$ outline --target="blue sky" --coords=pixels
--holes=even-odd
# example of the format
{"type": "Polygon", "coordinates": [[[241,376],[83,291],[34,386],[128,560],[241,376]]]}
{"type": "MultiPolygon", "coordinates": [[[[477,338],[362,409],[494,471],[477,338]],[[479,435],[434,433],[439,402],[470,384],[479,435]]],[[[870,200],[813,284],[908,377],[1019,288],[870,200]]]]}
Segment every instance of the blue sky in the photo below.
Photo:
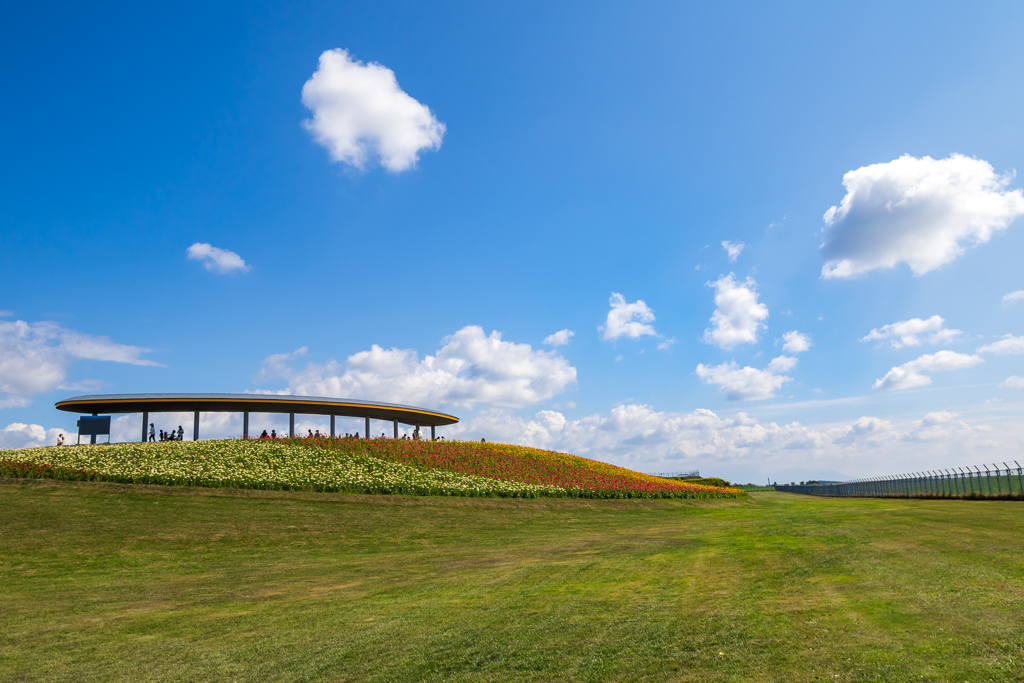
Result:
{"type": "MultiPolygon", "coordinates": [[[[178,4],[22,5],[0,26],[3,143],[0,170],[0,448],[36,445],[73,430],[74,418],[54,410],[53,402],[73,394],[181,391],[273,391],[342,395],[443,408],[464,418],[448,435],[519,442],[565,450],[653,472],[691,469],[748,482],[800,471],[871,475],[1022,457],[1024,282],[1019,265],[1024,246],[1022,87],[1024,8],[1017,3],[723,4],[691,8],[678,3],[370,3],[178,4]]],[[[210,436],[240,433],[240,417],[224,415],[203,424],[210,436]]],[[[116,422],[123,439],[138,432],[133,418],[116,422]]]]}

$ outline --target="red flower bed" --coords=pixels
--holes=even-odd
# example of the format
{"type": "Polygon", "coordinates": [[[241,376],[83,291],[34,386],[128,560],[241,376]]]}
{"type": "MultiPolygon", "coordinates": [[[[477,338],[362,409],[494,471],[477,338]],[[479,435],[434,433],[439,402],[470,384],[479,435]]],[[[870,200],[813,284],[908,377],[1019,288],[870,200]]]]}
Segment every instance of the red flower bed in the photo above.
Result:
{"type": "Polygon", "coordinates": [[[15,478],[36,478],[74,480],[98,480],[103,476],[98,473],[84,470],[79,470],[63,467],[57,467],[45,464],[30,462],[23,462],[8,460],[0,460],[0,477],[15,478]]]}
{"type": "Polygon", "coordinates": [[[704,486],[678,482],[648,475],[605,463],[567,454],[508,444],[380,439],[333,439],[322,437],[301,439],[305,445],[368,455],[425,469],[442,469],[464,474],[478,475],[496,479],[607,493],[612,496],[634,495],[655,497],[737,495],[743,492],[736,489],[704,486]]]}

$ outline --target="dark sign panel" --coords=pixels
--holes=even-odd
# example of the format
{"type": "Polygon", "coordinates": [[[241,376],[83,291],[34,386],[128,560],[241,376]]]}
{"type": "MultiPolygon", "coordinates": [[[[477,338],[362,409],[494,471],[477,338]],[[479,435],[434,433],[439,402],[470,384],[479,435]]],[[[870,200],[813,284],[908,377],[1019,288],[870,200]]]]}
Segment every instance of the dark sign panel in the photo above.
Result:
{"type": "Polygon", "coordinates": [[[110,435],[111,416],[91,416],[87,417],[83,416],[77,421],[78,431],[78,435],[83,436],[110,435]]]}

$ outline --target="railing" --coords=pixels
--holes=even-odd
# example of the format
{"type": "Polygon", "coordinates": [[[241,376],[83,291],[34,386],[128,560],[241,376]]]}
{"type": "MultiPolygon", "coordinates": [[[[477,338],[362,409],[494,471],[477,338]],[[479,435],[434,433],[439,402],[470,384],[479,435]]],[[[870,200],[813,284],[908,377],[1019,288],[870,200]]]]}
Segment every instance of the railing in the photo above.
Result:
{"type": "Polygon", "coordinates": [[[1015,460],[1015,467],[1004,462],[1001,467],[994,463],[991,469],[987,465],[962,467],[870,478],[831,484],[809,484],[775,485],[775,490],[803,494],[827,496],[860,497],[945,498],[958,498],[975,499],[979,498],[1024,499],[1024,468],[1015,460]]]}
{"type": "Polygon", "coordinates": [[[654,476],[666,478],[677,478],[700,477],[699,470],[692,470],[694,471],[682,472],[660,473],[651,473],[651,476],[654,476]]]}

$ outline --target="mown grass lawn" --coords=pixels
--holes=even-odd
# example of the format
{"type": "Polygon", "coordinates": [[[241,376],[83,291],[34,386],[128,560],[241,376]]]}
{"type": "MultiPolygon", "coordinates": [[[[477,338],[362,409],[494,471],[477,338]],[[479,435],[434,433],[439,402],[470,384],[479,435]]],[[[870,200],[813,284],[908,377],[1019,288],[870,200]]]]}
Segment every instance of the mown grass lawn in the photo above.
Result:
{"type": "Polygon", "coordinates": [[[1024,504],[1016,502],[824,499],[758,492],[739,500],[709,501],[456,499],[171,488],[80,482],[1,480],[0,493],[0,680],[205,680],[470,681],[965,680],[1024,680],[1024,504]]]}

